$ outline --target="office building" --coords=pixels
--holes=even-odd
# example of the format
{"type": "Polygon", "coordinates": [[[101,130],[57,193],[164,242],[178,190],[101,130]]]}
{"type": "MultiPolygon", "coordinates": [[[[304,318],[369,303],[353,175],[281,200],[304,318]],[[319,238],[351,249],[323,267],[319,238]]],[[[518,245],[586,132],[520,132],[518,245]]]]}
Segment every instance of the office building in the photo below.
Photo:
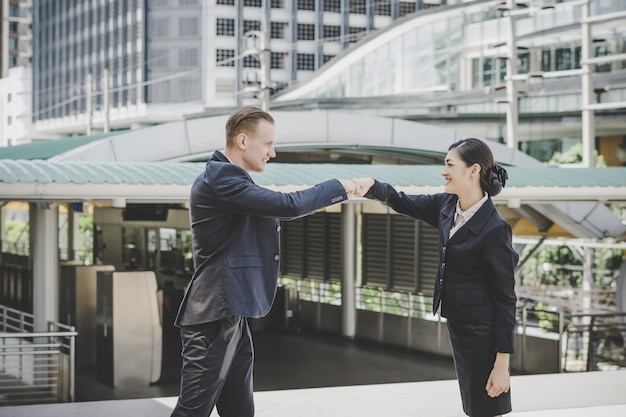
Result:
{"type": "Polygon", "coordinates": [[[68,135],[137,127],[173,120],[210,109],[231,108],[248,101],[259,103],[255,96],[262,81],[272,81],[263,85],[275,91],[306,80],[326,62],[371,32],[417,10],[439,5],[439,1],[311,0],[290,1],[278,0],[122,0],[89,0],[81,2],[42,0],[34,3],[34,40],[33,119],[37,130],[49,134],[68,135]],[[263,45],[269,45],[267,72],[261,73],[261,32],[268,35],[263,45]]]}

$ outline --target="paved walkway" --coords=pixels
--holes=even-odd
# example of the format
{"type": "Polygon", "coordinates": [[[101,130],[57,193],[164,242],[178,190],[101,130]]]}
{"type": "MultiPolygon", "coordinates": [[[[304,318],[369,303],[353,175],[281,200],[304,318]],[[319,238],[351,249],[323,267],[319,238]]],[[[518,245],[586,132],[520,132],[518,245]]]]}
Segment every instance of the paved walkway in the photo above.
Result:
{"type": "MultiPolygon", "coordinates": [[[[322,416],[353,417],[414,417],[418,416],[439,417],[463,417],[456,380],[416,382],[270,391],[256,392],[257,417],[317,417],[322,416]]],[[[507,416],[514,417],[626,417],[626,371],[596,372],[518,376],[512,377],[513,401],[514,412],[507,416]]],[[[176,401],[176,396],[150,399],[115,400],[57,404],[0,407],[0,417],[167,417],[176,401]]],[[[212,417],[218,416],[214,411],[212,417]]]]}

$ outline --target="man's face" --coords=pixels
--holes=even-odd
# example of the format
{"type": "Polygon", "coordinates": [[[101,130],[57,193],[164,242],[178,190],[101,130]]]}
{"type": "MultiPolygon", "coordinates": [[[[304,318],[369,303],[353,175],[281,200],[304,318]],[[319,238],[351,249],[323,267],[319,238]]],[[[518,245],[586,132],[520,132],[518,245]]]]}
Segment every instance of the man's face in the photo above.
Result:
{"type": "Polygon", "coordinates": [[[276,156],[274,148],[275,138],[275,128],[273,124],[263,119],[258,122],[255,130],[245,135],[244,141],[245,147],[243,154],[243,168],[249,172],[263,172],[268,161],[276,156]]]}

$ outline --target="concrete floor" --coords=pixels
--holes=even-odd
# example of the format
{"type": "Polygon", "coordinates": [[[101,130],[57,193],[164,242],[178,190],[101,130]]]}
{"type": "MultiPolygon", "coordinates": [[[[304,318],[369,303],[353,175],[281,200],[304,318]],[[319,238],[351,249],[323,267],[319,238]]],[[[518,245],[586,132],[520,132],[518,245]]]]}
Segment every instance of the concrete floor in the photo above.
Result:
{"type": "MultiPolygon", "coordinates": [[[[423,355],[400,349],[392,349],[374,345],[345,340],[335,337],[316,334],[296,333],[274,333],[260,332],[253,335],[255,350],[255,370],[254,381],[255,391],[263,391],[388,383],[454,379],[455,375],[451,358],[423,355]]],[[[162,371],[160,381],[149,386],[133,385],[113,388],[97,381],[95,372],[78,372],[76,376],[76,401],[87,401],[177,396],[179,387],[180,358],[178,344],[164,344],[162,371]]]]}
{"type": "MultiPolygon", "coordinates": [[[[419,354],[399,349],[391,349],[324,336],[299,333],[259,333],[254,336],[256,352],[255,379],[255,399],[258,416],[278,417],[351,416],[365,417],[394,416],[462,417],[463,413],[451,359],[419,354]]],[[[537,375],[514,375],[512,379],[513,411],[508,417],[580,417],[587,416],[626,417],[626,371],[537,375]]],[[[164,365],[161,380],[149,386],[128,386],[112,388],[97,382],[94,373],[78,373],[76,383],[76,403],[0,407],[0,417],[110,417],[167,417],[177,400],[179,357],[172,346],[164,349],[164,365]]]]}

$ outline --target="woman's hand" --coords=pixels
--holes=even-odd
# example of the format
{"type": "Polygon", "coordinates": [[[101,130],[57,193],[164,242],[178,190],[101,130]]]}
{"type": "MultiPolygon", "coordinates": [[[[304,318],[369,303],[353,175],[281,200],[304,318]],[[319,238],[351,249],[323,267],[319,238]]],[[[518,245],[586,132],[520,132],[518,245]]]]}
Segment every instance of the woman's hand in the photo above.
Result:
{"type": "Polygon", "coordinates": [[[510,387],[509,362],[509,354],[498,352],[496,358],[494,365],[487,382],[486,389],[487,392],[490,397],[494,398],[509,391],[510,387]]]}
{"type": "Polygon", "coordinates": [[[357,178],[359,179],[355,179],[351,180],[353,181],[355,185],[354,196],[357,197],[363,197],[370,189],[373,185],[374,183],[374,179],[372,178],[357,178]]]}

